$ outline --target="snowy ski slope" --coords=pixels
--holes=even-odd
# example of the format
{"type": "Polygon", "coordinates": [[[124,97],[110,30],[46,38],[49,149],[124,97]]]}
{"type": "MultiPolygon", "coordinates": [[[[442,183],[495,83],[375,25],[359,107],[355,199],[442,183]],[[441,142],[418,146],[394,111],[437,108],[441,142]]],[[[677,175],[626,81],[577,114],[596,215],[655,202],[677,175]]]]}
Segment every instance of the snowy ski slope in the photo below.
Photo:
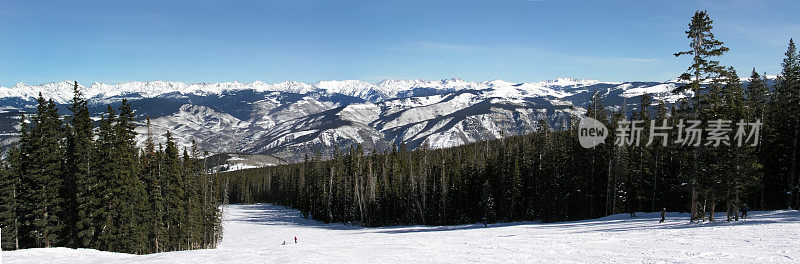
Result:
{"type": "Polygon", "coordinates": [[[302,219],[298,211],[268,204],[254,205],[231,205],[225,207],[224,238],[218,249],[171,252],[141,256],[84,249],[51,248],[2,252],[2,263],[293,263],[564,263],[800,263],[800,211],[753,212],[750,219],[733,223],[722,222],[698,224],[688,224],[686,214],[670,213],[666,223],[658,225],[658,213],[648,213],[632,219],[625,215],[616,215],[600,219],[558,223],[545,223],[528,222],[484,225],[438,226],[414,226],[375,228],[366,228],[337,224],[322,224],[315,221],[302,219]],[[298,243],[293,243],[296,235],[298,243]]]}

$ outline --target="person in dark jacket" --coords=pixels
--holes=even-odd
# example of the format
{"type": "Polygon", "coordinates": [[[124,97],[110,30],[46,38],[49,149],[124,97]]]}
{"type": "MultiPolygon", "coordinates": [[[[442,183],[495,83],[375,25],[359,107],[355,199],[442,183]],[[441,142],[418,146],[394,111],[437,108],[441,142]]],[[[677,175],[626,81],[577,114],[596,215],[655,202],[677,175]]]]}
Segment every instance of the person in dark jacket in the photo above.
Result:
{"type": "Polygon", "coordinates": [[[663,208],[661,212],[661,220],[658,222],[661,223],[665,222],[666,214],[666,208],[663,208]]]}
{"type": "Polygon", "coordinates": [[[745,204],[744,203],[740,209],[742,213],[742,218],[745,219],[746,219],[748,214],[749,208],[746,203],[745,204]]]}

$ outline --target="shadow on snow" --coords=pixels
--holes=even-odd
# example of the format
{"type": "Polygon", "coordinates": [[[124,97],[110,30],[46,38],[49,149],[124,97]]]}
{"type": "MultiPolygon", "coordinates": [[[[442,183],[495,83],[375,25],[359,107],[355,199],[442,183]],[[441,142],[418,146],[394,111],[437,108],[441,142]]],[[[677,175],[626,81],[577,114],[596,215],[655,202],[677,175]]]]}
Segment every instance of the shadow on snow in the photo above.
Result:
{"type": "Polygon", "coordinates": [[[244,222],[262,225],[273,226],[298,226],[336,230],[352,230],[363,229],[363,227],[354,225],[348,225],[337,223],[326,224],[312,219],[307,219],[303,218],[301,213],[297,210],[292,208],[270,204],[252,204],[248,205],[230,205],[238,207],[237,211],[244,213],[245,217],[234,216],[228,221],[237,222],[244,222]]]}
{"type": "Polygon", "coordinates": [[[575,233],[607,232],[624,231],[632,231],[650,229],[685,229],[709,227],[744,226],[752,226],[766,224],[789,223],[795,223],[800,221],[800,212],[792,210],[783,210],[779,211],[772,211],[750,212],[748,219],[741,219],[738,221],[726,221],[726,217],[724,213],[715,214],[716,222],[703,222],[689,223],[689,213],[668,213],[666,223],[657,223],[660,219],[660,213],[637,213],[638,217],[629,217],[625,214],[614,215],[596,219],[567,222],[542,224],[528,228],[564,228],[583,227],[584,229],[576,230],[575,233]]]}
{"type": "Polygon", "coordinates": [[[502,223],[493,223],[485,227],[481,224],[471,224],[447,226],[395,226],[367,228],[357,225],[349,225],[338,223],[327,224],[311,219],[304,219],[299,211],[292,208],[269,204],[253,204],[251,205],[230,205],[236,206],[243,216],[234,216],[228,221],[236,221],[271,226],[283,226],[287,225],[334,230],[365,230],[370,233],[401,234],[407,233],[453,231],[488,228],[495,228],[528,225],[526,228],[537,229],[582,227],[574,232],[576,233],[607,232],[631,231],[649,229],[681,229],[710,227],[743,226],[784,223],[795,223],[800,221],[800,212],[791,210],[751,212],[749,218],[728,222],[724,213],[715,214],[716,222],[710,222],[688,223],[688,213],[668,213],[667,223],[659,223],[660,213],[638,213],[637,217],[630,218],[626,213],[595,219],[566,222],[544,223],[534,221],[502,223]]]}

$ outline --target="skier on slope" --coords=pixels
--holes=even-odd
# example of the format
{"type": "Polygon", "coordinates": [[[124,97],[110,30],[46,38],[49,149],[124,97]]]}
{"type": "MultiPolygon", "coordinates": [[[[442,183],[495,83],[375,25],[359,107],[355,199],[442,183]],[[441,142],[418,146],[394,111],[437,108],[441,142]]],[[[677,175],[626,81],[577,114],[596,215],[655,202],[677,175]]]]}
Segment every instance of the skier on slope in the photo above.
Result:
{"type": "Polygon", "coordinates": [[[295,235],[294,240],[294,242],[297,243],[297,238],[295,235]]]}
{"type": "Polygon", "coordinates": [[[742,213],[742,218],[745,219],[747,218],[747,213],[748,215],[749,208],[745,202],[740,209],[742,213]]]}
{"type": "Polygon", "coordinates": [[[666,208],[663,208],[661,212],[661,218],[659,222],[659,223],[663,223],[665,221],[666,215],[666,208]]]}

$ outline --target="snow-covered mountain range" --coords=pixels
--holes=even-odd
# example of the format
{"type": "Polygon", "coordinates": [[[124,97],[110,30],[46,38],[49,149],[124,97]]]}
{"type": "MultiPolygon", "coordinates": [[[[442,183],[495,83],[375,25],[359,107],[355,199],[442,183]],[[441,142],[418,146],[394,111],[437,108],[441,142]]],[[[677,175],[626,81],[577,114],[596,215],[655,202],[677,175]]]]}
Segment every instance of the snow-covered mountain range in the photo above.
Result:
{"type": "MultiPolygon", "coordinates": [[[[188,146],[193,139],[203,149],[213,153],[247,153],[271,155],[287,162],[302,160],[304,155],[319,151],[326,156],[337,146],[342,149],[359,143],[367,149],[385,149],[404,142],[410,149],[419,147],[440,148],[534,131],[539,120],[546,120],[554,127],[559,127],[585,112],[585,106],[595,92],[603,96],[606,104],[613,109],[627,102],[633,109],[642,93],[649,93],[657,99],[671,103],[687,94],[672,94],[672,90],[680,84],[674,81],[658,82],[608,82],[568,78],[561,78],[547,81],[516,83],[499,80],[476,82],[452,79],[434,81],[390,79],[375,83],[356,80],[322,81],[316,83],[284,82],[271,84],[262,82],[245,83],[235,82],[190,84],[160,81],[113,84],[96,83],[79,87],[90,101],[93,114],[98,117],[108,103],[117,106],[123,97],[131,101],[140,123],[138,131],[145,134],[144,119],[150,117],[154,133],[163,141],[167,130],[172,131],[181,146],[188,146]]],[[[0,134],[2,145],[7,146],[12,142],[18,121],[19,112],[33,112],[39,93],[61,104],[67,104],[72,97],[73,82],[65,81],[38,85],[18,84],[11,87],[0,87],[0,134]]],[[[67,115],[66,106],[59,109],[67,115]]]]}

